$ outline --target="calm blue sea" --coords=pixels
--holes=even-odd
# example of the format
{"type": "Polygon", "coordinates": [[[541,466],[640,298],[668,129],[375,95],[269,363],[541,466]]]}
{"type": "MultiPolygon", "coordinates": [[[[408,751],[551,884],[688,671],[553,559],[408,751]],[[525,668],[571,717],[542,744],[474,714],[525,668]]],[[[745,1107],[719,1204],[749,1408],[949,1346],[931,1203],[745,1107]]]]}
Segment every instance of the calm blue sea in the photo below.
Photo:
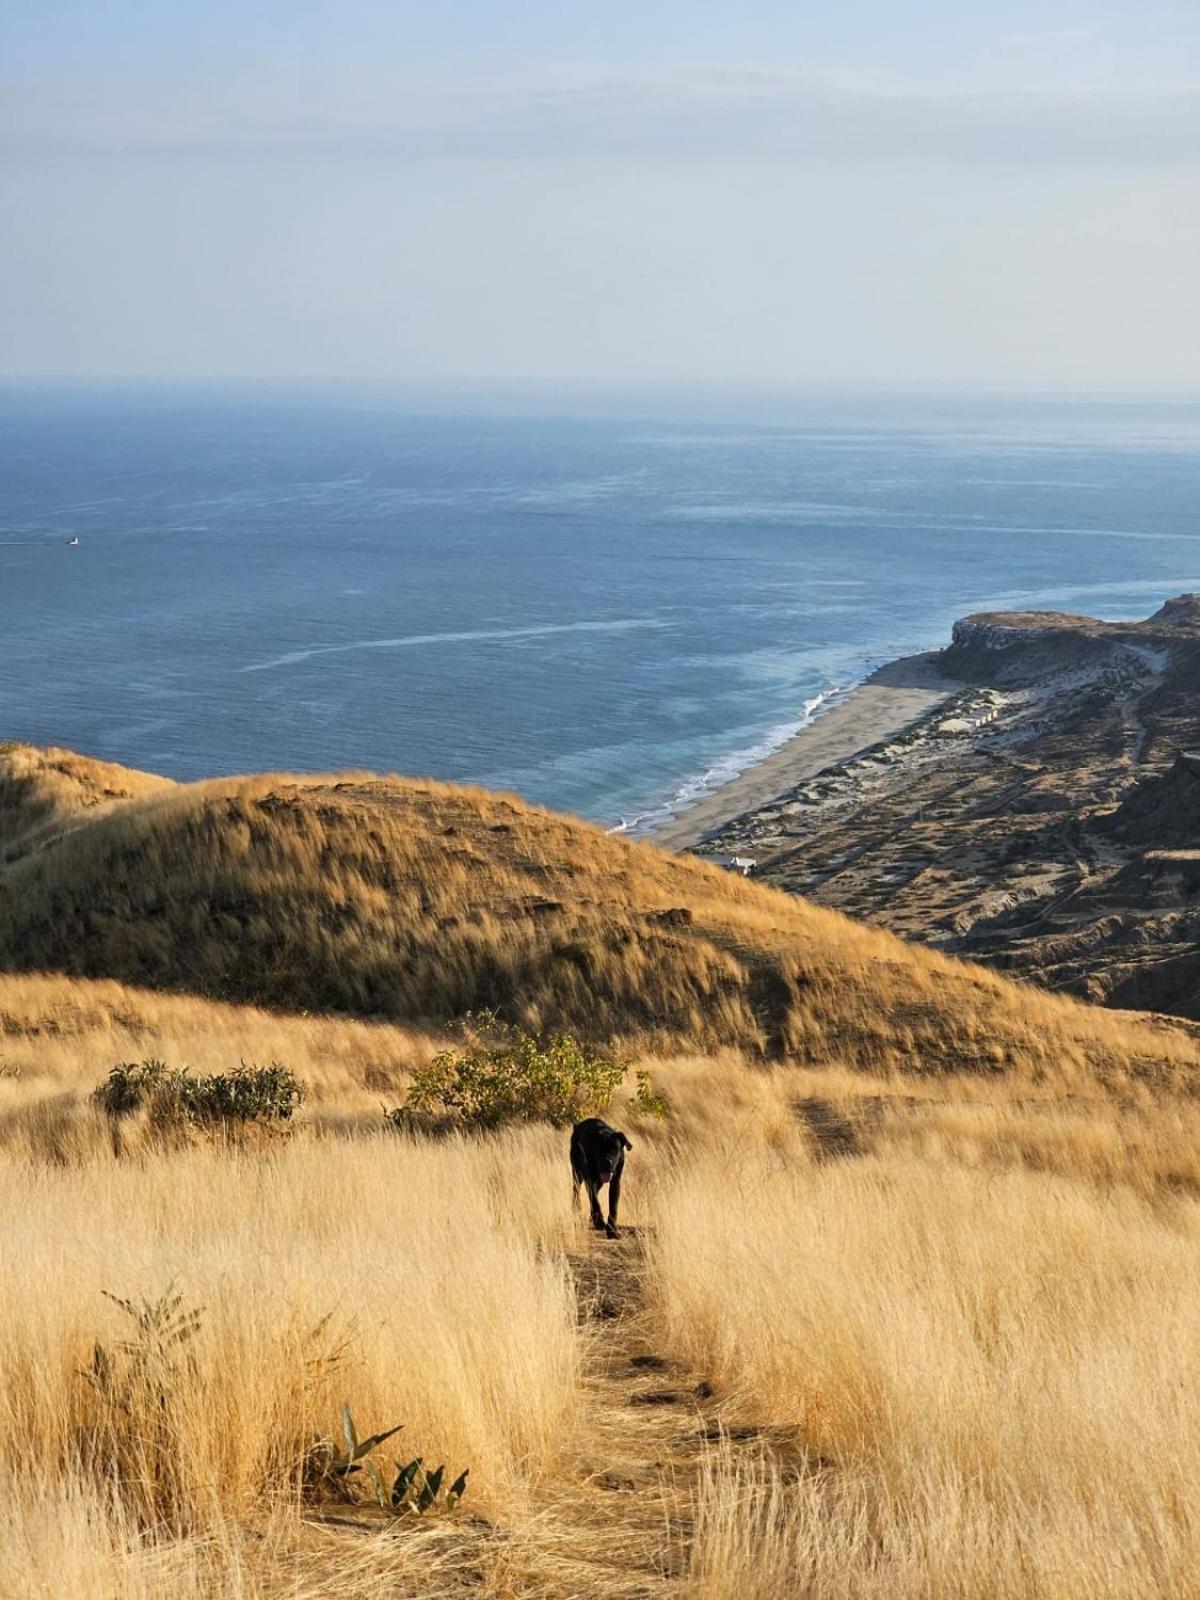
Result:
{"type": "Polygon", "coordinates": [[[889,656],[942,644],[956,615],[982,607],[1039,606],[1131,617],[1200,582],[1200,403],[1180,400],[1079,400],[728,393],[514,394],[8,388],[0,391],[0,737],[60,744],[182,778],[245,770],[362,767],[512,787],[531,799],[615,824],[646,819],[732,774],[786,737],[828,697],[889,656]]]}

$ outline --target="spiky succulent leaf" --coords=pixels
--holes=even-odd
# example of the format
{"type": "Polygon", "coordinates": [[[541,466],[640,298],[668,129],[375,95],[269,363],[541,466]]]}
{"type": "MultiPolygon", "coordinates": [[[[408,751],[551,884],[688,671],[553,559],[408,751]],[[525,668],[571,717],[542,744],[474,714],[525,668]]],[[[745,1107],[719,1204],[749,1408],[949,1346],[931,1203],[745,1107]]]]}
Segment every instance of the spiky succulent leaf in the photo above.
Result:
{"type": "Polygon", "coordinates": [[[469,1469],[465,1469],[454,1481],[447,1493],[446,1505],[448,1509],[452,1509],[459,1503],[465,1492],[469,1473],[469,1469]]]}
{"type": "Polygon", "coordinates": [[[367,1439],[358,1443],[353,1452],[353,1459],[358,1459],[372,1451],[403,1428],[403,1423],[386,1430],[372,1435],[367,1439]]]}
{"type": "Polygon", "coordinates": [[[400,1506],[408,1500],[416,1478],[422,1467],[422,1458],[415,1458],[403,1466],[397,1461],[398,1473],[392,1488],[391,1499],[393,1506],[400,1506]]]}
{"type": "Polygon", "coordinates": [[[374,1463],[368,1462],[365,1466],[365,1470],[372,1484],[376,1500],[380,1507],[386,1510],[390,1504],[382,1476],[374,1463]]]}
{"type": "Polygon", "coordinates": [[[444,1466],[439,1466],[434,1472],[426,1474],[424,1484],[417,1499],[416,1506],[418,1513],[423,1514],[435,1504],[444,1472],[444,1466]]]}

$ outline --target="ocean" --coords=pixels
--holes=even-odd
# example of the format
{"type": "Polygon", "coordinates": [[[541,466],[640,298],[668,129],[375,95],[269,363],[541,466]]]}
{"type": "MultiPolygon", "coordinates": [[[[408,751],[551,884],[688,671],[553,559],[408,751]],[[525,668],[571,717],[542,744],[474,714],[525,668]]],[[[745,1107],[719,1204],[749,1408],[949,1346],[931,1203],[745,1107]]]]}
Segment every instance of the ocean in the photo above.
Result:
{"type": "Polygon", "coordinates": [[[761,757],[884,659],[944,644],[953,619],[976,608],[1037,607],[1136,617],[1200,582],[1200,402],[1182,399],[671,392],[408,390],[9,386],[0,391],[0,738],[57,744],[184,779],[237,771],[366,768],[478,783],[638,832],[761,757]]]}

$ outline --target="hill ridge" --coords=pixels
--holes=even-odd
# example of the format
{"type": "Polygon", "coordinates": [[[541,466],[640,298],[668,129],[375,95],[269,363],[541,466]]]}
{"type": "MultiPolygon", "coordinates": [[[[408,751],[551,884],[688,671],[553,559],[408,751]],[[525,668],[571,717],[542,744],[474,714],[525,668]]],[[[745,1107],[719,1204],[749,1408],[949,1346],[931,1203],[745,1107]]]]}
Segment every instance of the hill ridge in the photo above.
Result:
{"type": "MultiPolygon", "coordinates": [[[[0,868],[0,966],[11,972],[50,971],[293,1011],[327,1012],[432,1028],[486,1005],[534,1029],[561,1028],[596,1039],[709,1050],[732,1046],[765,1061],[785,1059],[889,1072],[1020,1071],[1037,1079],[1078,1072],[1151,1081],[1190,1073],[1198,1053],[1189,1034],[1042,994],[703,863],[637,843],[502,794],[358,772],[330,775],[269,774],[171,786],[130,780],[125,798],[85,806],[50,838],[0,868]]],[[[16,759],[10,746],[0,754],[0,775],[16,759]]]]}

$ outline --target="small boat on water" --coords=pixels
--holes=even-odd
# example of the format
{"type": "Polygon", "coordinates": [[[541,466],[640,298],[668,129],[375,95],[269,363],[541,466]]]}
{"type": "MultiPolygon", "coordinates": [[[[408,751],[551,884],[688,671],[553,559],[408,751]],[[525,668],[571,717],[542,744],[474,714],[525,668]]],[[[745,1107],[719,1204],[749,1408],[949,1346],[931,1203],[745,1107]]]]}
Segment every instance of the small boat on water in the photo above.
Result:
{"type": "Polygon", "coordinates": [[[80,543],[78,536],[72,536],[67,541],[67,545],[70,547],[77,547],[80,543]]]}

